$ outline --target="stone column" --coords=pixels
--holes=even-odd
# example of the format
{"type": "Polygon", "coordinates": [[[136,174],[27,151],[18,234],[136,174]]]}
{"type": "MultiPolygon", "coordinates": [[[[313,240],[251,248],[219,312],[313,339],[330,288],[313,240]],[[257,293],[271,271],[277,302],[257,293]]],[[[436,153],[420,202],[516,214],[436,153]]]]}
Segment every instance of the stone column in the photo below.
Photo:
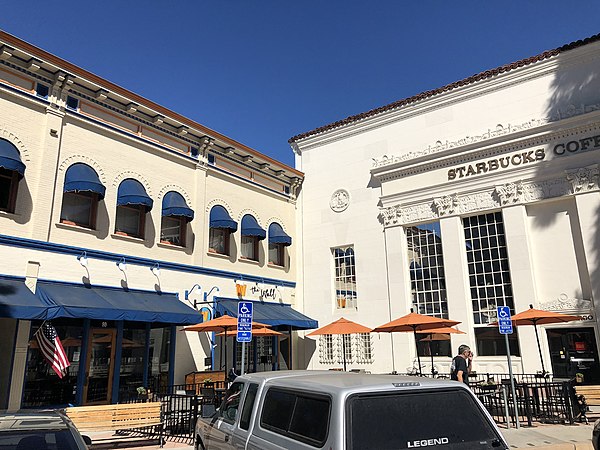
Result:
{"type": "MultiPolygon", "coordinates": [[[[537,299],[536,284],[531,253],[531,246],[528,235],[528,227],[526,207],[522,204],[503,208],[503,216],[510,272],[514,303],[515,313],[521,312],[529,308],[530,303],[536,305],[537,299]]],[[[525,373],[534,373],[541,370],[541,364],[534,330],[533,326],[522,326],[518,329],[522,368],[525,373]]],[[[546,335],[542,327],[538,327],[541,348],[546,370],[551,371],[551,365],[546,335]]]]}
{"type": "Polygon", "coordinates": [[[8,403],[7,410],[12,411],[20,409],[24,385],[25,372],[26,368],[28,347],[31,327],[31,322],[26,320],[19,320],[15,345],[13,362],[8,403]]]}

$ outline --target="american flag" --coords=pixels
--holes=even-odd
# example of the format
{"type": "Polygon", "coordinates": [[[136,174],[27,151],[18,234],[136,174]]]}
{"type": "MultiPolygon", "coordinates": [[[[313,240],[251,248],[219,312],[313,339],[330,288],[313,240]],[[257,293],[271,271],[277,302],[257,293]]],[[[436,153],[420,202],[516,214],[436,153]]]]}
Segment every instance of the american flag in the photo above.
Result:
{"type": "Polygon", "coordinates": [[[70,366],[67,356],[62,345],[55,328],[48,322],[44,322],[35,334],[36,339],[39,345],[40,350],[44,357],[58,376],[61,380],[66,373],[66,369],[70,366]]]}

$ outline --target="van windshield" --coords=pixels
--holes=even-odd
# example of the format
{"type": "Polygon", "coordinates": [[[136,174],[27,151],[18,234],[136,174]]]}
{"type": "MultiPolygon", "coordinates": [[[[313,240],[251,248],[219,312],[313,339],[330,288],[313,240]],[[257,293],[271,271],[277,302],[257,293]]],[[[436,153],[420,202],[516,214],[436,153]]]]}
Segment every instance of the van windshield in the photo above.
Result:
{"type": "Polygon", "coordinates": [[[347,405],[347,428],[348,448],[353,450],[366,449],[400,449],[425,448],[438,450],[445,449],[500,449],[503,444],[495,429],[484,414],[474,398],[463,390],[436,390],[388,394],[358,394],[349,398],[347,405]]]}

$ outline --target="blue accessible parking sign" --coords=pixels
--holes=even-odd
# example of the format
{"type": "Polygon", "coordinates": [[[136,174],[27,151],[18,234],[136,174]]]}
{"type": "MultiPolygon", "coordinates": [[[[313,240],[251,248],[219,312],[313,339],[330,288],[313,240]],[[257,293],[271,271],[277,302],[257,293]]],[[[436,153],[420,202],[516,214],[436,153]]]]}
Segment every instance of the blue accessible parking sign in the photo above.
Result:
{"type": "Polygon", "coordinates": [[[497,309],[499,332],[502,334],[513,334],[513,324],[512,324],[510,308],[507,306],[498,306],[497,309]]]}
{"type": "Polygon", "coordinates": [[[237,342],[252,342],[252,326],[253,310],[253,306],[252,302],[247,302],[243,301],[238,303],[238,312],[237,335],[237,342]]]}

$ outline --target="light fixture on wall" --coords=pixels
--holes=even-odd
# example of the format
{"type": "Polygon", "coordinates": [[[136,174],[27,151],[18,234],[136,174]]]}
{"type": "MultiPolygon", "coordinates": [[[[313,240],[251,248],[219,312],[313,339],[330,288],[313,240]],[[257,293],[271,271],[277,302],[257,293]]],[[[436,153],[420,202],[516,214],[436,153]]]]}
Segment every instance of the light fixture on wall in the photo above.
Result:
{"type": "Polygon", "coordinates": [[[195,284],[190,288],[192,289],[186,290],[184,292],[184,299],[193,305],[194,309],[197,309],[197,304],[198,304],[197,300],[194,300],[193,302],[189,299],[189,295],[194,291],[194,289],[198,288],[198,290],[201,290],[202,289],[200,285],[199,284],[195,284]]]}
{"type": "Polygon", "coordinates": [[[116,264],[119,270],[125,273],[127,268],[126,262],[124,257],[121,257],[121,258],[116,264]]]}
{"type": "Polygon", "coordinates": [[[77,257],[77,259],[81,265],[83,267],[87,269],[88,265],[88,260],[86,251],[83,251],[83,253],[77,257]]]}
{"type": "MultiPolygon", "coordinates": [[[[208,296],[214,291],[212,290],[216,290],[216,292],[218,292],[220,291],[219,287],[215,286],[213,286],[209,291],[204,293],[203,300],[205,302],[207,302],[208,298],[208,296]]],[[[210,303],[212,303],[211,301],[210,303]]]]}
{"type": "Polygon", "coordinates": [[[153,275],[158,278],[160,277],[160,265],[158,262],[156,263],[150,269],[153,275]]]}

